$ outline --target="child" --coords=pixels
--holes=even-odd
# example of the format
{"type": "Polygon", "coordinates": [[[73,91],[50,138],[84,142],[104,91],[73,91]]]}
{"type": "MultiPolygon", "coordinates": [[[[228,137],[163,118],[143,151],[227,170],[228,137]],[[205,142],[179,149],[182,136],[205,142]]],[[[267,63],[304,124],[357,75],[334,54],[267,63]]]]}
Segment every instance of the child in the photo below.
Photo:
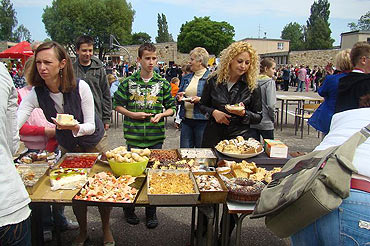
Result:
{"type": "Polygon", "coordinates": [[[260,141],[260,135],[265,139],[274,139],[274,122],[276,98],[276,89],[275,82],[272,78],[275,72],[276,64],[273,58],[264,58],[260,63],[260,74],[257,78],[259,87],[261,88],[262,108],[262,115],[263,113],[262,121],[258,124],[251,124],[250,129],[253,136],[256,140],[260,141]]]}
{"type": "Polygon", "coordinates": [[[179,85],[180,81],[179,78],[175,77],[173,78],[172,78],[170,82],[171,88],[171,93],[172,97],[175,97],[179,89],[179,85]]]}

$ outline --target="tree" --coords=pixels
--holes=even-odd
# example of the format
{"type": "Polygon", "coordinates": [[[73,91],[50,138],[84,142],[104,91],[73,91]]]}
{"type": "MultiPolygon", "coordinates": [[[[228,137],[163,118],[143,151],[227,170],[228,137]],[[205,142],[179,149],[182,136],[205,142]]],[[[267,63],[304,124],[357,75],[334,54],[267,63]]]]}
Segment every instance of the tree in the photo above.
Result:
{"type": "Polygon", "coordinates": [[[332,48],[334,40],[331,37],[330,23],[328,22],[330,13],[329,7],[330,9],[330,3],[326,0],[319,0],[313,3],[311,7],[311,15],[307,21],[306,42],[306,49],[312,50],[315,49],[328,49],[332,48]]]}
{"type": "Polygon", "coordinates": [[[234,27],[225,21],[221,22],[213,21],[208,17],[194,17],[194,20],[187,22],[181,26],[177,41],[179,51],[186,53],[190,52],[194,48],[199,46],[204,48],[211,54],[218,55],[222,50],[228,46],[233,42],[233,38],[235,34],[234,27]]]}
{"type": "Polygon", "coordinates": [[[95,48],[99,50],[99,57],[102,61],[107,52],[110,51],[109,44],[109,39],[111,34],[115,36],[118,41],[122,44],[130,44],[131,38],[132,24],[135,12],[132,8],[131,4],[126,2],[126,0],[97,0],[93,1],[87,0],[53,0],[52,5],[45,8],[42,18],[47,33],[51,39],[64,45],[75,53],[75,39],[79,36],[84,34],[92,36],[95,42],[95,48]]]}
{"type": "Polygon", "coordinates": [[[16,42],[26,41],[31,43],[32,42],[33,42],[31,38],[31,34],[29,30],[22,24],[15,30],[15,31],[13,35],[16,42]]]}
{"type": "Polygon", "coordinates": [[[348,23],[348,27],[352,30],[350,31],[365,30],[370,31],[370,11],[369,11],[364,15],[362,15],[356,25],[354,22],[348,23]]]}
{"type": "Polygon", "coordinates": [[[10,0],[1,0],[0,5],[1,3],[0,10],[0,40],[9,41],[7,40],[12,40],[13,36],[12,35],[13,28],[15,28],[18,22],[16,17],[16,13],[10,0]]]}
{"type": "Polygon", "coordinates": [[[148,34],[144,32],[141,32],[137,33],[133,33],[132,36],[132,40],[131,44],[135,45],[136,44],[150,43],[151,41],[151,36],[148,34]]]}
{"type": "Polygon", "coordinates": [[[304,48],[304,40],[303,27],[299,24],[295,22],[294,23],[290,22],[292,23],[287,24],[282,31],[281,36],[282,39],[285,39],[290,40],[290,50],[294,50],[292,51],[299,50],[303,50],[304,48]]]}
{"type": "Polygon", "coordinates": [[[162,12],[161,16],[158,12],[157,24],[158,26],[158,36],[155,38],[156,42],[157,43],[172,42],[174,41],[172,36],[168,31],[168,24],[166,18],[166,17],[162,12]]]}

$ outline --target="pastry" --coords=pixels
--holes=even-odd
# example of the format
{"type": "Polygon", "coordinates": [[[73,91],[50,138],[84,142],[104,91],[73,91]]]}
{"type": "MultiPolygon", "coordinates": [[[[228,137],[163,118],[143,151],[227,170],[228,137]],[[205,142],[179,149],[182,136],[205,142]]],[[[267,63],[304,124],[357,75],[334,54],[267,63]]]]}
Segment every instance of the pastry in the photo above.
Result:
{"type": "Polygon", "coordinates": [[[60,168],[50,172],[50,176],[51,188],[52,190],[65,189],[72,189],[81,188],[87,181],[87,173],[85,169],[79,168],[60,168]]]}
{"type": "Polygon", "coordinates": [[[58,112],[56,119],[56,122],[57,120],[58,124],[63,125],[74,125],[76,122],[73,115],[67,114],[59,114],[58,112]]]}

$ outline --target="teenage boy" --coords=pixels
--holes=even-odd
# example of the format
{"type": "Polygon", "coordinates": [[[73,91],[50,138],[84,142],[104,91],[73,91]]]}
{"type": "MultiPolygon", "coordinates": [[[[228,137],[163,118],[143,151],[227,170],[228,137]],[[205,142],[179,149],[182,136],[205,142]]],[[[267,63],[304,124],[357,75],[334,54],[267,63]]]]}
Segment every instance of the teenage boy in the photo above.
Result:
{"type": "Polygon", "coordinates": [[[95,107],[95,111],[103,122],[105,130],[109,129],[109,124],[111,120],[111,112],[112,106],[110,92],[110,88],[107,79],[105,70],[101,61],[97,57],[93,56],[94,41],[92,37],[86,35],[82,35],[76,39],[76,50],[78,57],[76,61],[73,65],[73,67],[76,77],[81,79],[88,83],[93,94],[95,107]]]}
{"type": "MultiPolygon", "coordinates": [[[[114,95],[113,102],[114,109],[125,116],[123,128],[125,138],[127,143],[128,149],[135,148],[142,148],[161,149],[165,138],[165,128],[164,117],[173,115],[175,111],[175,102],[171,94],[171,87],[168,81],[162,78],[159,74],[154,72],[154,68],[157,63],[156,47],[152,44],[146,43],[139,47],[137,61],[140,65],[140,70],[128,77],[119,85],[118,89],[114,95]]],[[[157,227],[158,223],[156,215],[156,207],[150,206],[146,208],[146,227],[153,228],[157,227]]],[[[134,211],[134,207],[123,210],[128,223],[133,224],[138,224],[139,220],[134,211]]]]}
{"type": "Polygon", "coordinates": [[[359,103],[362,99],[370,94],[370,44],[366,42],[357,42],[351,50],[350,54],[351,62],[354,68],[348,75],[340,79],[338,86],[338,90],[335,113],[341,112],[346,110],[355,109],[359,108],[359,103]]]}

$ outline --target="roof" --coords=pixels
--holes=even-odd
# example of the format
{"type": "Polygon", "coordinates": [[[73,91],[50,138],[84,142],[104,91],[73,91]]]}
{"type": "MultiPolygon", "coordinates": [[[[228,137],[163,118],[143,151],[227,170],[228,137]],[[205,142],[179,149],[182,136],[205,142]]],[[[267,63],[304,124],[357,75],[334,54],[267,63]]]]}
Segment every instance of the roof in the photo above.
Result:
{"type": "Polygon", "coordinates": [[[246,38],[239,41],[253,40],[266,41],[284,41],[288,42],[291,40],[281,39],[275,39],[259,38],[246,38]]]}
{"type": "Polygon", "coordinates": [[[341,33],[341,36],[345,35],[358,34],[369,34],[370,36],[370,31],[368,30],[356,30],[358,31],[354,31],[341,33]]]}

